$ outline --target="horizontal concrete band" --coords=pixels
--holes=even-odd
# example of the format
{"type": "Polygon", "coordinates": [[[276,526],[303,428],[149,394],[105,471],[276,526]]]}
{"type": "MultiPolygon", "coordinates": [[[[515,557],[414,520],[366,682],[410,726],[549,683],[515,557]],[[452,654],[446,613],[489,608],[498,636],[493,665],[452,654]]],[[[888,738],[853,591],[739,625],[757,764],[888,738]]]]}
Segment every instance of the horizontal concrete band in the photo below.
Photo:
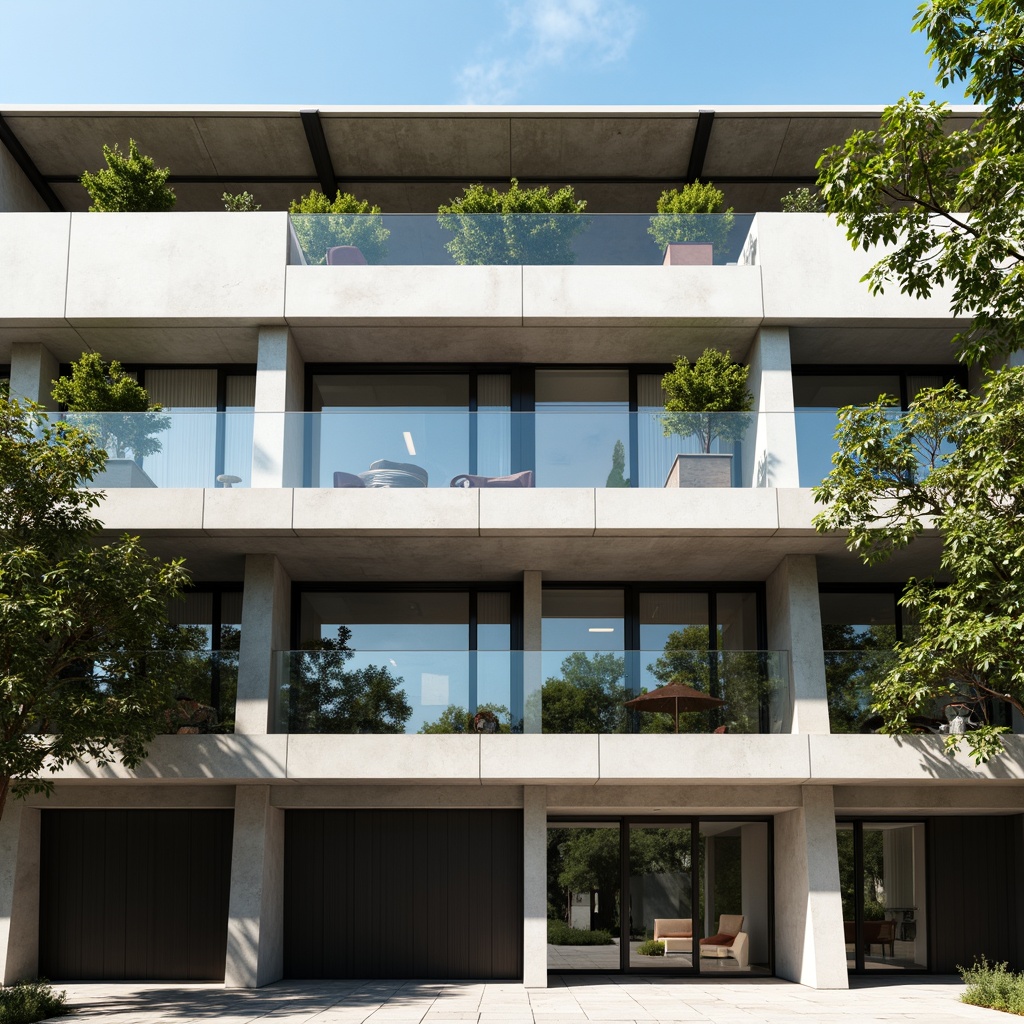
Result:
{"type": "Polygon", "coordinates": [[[13,213],[0,216],[0,327],[174,326],[442,324],[461,325],[689,325],[754,327],[762,323],[892,323],[949,325],[951,295],[941,287],[927,300],[912,299],[895,289],[873,296],[860,279],[884,250],[853,251],[841,230],[824,215],[757,214],[750,236],[756,237],[757,265],[697,267],[627,266],[385,266],[329,267],[288,266],[289,224],[285,213],[65,214],[13,213]]]}
{"type": "Polygon", "coordinates": [[[1007,737],[1005,754],[978,767],[965,754],[951,759],[943,750],[941,736],[890,737],[877,735],[582,735],[495,736],[225,735],[157,737],[150,746],[150,757],[134,773],[118,765],[98,766],[79,762],[54,776],[63,781],[135,779],[166,783],[202,782],[213,785],[261,781],[484,785],[696,785],[901,784],[1000,783],[1024,796],[1024,737],[1007,737]]]}
{"type": "Polygon", "coordinates": [[[178,535],[347,536],[429,535],[472,536],[518,536],[683,535],[732,536],[816,535],[811,518],[819,511],[808,488],[748,488],[622,489],[584,488],[514,489],[510,488],[346,489],[314,488],[212,489],[126,488],[107,490],[97,514],[109,532],[128,530],[178,535]]]}

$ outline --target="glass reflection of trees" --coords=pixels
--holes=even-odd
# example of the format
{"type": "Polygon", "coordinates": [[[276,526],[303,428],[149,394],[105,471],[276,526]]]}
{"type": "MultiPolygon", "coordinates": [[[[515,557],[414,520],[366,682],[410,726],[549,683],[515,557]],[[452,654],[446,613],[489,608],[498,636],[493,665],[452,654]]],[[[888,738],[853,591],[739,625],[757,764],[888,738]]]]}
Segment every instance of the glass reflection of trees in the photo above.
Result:
{"type": "Polygon", "coordinates": [[[896,642],[895,626],[887,624],[859,628],[852,625],[822,623],[827,693],[831,733],[870,732],[877,728],[876,717],[871,710],[873,699],[873,686],[884,677],[893,664],[893,649],[896,642]]]}

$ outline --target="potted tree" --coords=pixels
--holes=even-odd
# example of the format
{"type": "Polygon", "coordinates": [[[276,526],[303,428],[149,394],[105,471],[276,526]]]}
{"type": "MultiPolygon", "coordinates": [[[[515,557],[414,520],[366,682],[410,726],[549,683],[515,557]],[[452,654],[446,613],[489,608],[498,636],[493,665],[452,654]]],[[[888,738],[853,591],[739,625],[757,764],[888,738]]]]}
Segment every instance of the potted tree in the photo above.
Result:
{"type": "Polygon", "coordinates": [[[684,356],[678,357],[674,368],[662,377],[662,387],[666,395],[666,414],[661,418],[665,436],[695,437],[700,449],[698,453],[677,454],[665,486],[686,487],[730,487],[732,480],[732,453],[711,453],[715,440],[740,440],[749,424],[748,412],[753,408],[753,396],[747,385],[749,367],[733,363],[729,353],[708,348],[693,364],[684,356]]]}
{"type": "Polygon", "coordinates": [[[89,212],[163,212],[171,209],[176,201],[176,193],[165,183],[170,173],[168,168],[157,168],[153,159],[140,153],[134,139],[129,139],[129,151],[127,157],[121,152],[116,142],[113,147],[103,146],[103,154],[107,166],[94,173],[84,172],[80,180],[91,200],[89,212]]]}
{"type": "Polygon", "coordinates": [[[586,201],[576,199],[572,186],[567,185],[553,193],[545,186],[524,190],[514,177],[505,193],[476,183],[463,189],[464,195],[439,208],[438,223],[455,235],[445,246],[457,265],[563,265],[575,263],[575,254],[571,248],[572,239],[587,227],[588,219],[580,216],[586,206],[586,201]]]}
{"type": "Polygon", "coordinates": [[[170,425],[170,418],[160,414],[160,405],[150,405],[146,389],[125,372],[118,361],[104,362],[99,353],[84,353],[79,360],[71,365],[71,374],[53,381],[52,397],[74,414],[74,425],[94,435],[108,454],[105,468],[93,477],[92,486],[104,488],[119,487],[151,487],[156,486],[137,461],[161,450],[161,442],[152,436],[170,425]]]}
{"type": "Polygon", "coordinates": [[[712,184],[696,181],[677,189],[663,191],[657,203],[657,215],[652,217],[648,232],[664,252],[664,265],[713,265],[715,249],[721,253],[726,249],[734,220],[732,208],[724,209],[724,194],[712,184]]]}
{"type": "Polygon", "coordinates": [[[384,226],[380,207],[339,190],[332,201],[322,191],[315,189],[289,204],[291,223],[293,231],[306,263],[314,265],[335,264],[381,264],[387,260],[390,231],[384,226]]]}

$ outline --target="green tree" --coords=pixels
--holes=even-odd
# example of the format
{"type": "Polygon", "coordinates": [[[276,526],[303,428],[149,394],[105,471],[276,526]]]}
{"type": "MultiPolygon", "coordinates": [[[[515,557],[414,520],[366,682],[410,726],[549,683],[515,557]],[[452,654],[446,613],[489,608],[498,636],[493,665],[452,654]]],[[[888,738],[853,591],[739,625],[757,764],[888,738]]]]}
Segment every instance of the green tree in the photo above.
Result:
{"type": "Polygon", "coordinates": [[[562,734],[577,733],[617,733],[626,731],[627,711],[622,704],[630,696],[624,684],[625,662],[622,656],[611,653],[599,653],[571,652],[561,663],[561,676],[548,678],[540,690],[542,710],[542,732],[562,734]]]}
{"type": "Polygon", "coordinates": [[[143,652],[164,650],[175,643],[175,631],[166,627],[167,603],[188,580],[181,560],[163,563],[146,555],[137,538],[126,536],[109,543],[97,542],[101,524],[92,514],[103,496],[78,487],[104,466],[105,454],[88,434],[62,423],[51,424],[35,405],[23,406],[0,393],[0,566],[0,815],[9,794],[49,793],[53,783],[46,776],[83,757],[98,765],[119,760],[131,769],[145,759],[147,742],[166,727],[166,712],[173,704],[176,674],[145,670],[143,652]]]}
{"type": "Polygon", "coordinates": [[[662,251],[668,244],[683,243],[699,243],[710,244],[720,252],[727,248],[734,221],[733,208],[724,209],[724,194],[712,184],[697,181],[676,189],[663,191],[657,202],[657,216],[652,217],[648,232],[662,251]]]}
{"type": "Polygon", "coordinates": [[[910,295],[927,298],[936,286],[951,285],[953,314],[971,318],[970,326],[954,338],[966,360],[988,362],[1024,347],[1024,207],[1019,186],[1024,177],[1024,110],[1021,99],[1024,10],[1018,0],[932,0],[919,6],[913,28],[928,35],[927,49],[941,85],[964,83],[966,97],[987,107],[969,128],[951,130],[949,106],[939,102],[923,103],[923,94],[912,92],[884,110],[879,130],[854,132],[842,145],[828,148],[819,161],[819,184],[824,202],[857,248],[885,244],[893,248],[864,275],[874,294],[893,282],[910,295]]]}
{"type": "Polygon", "coordinates": [[[875,685],[873,710],[884,719],[884,732],[913,732],[913,717],[932,712],[937,703],[968,702],[984,720],[980,728],[946,738],[947,750],[956,751],[964,739],[975,761],[985,761],[1001,750],[1000,733],[1007,730],[987,718],[987,701],[1024,712],[1024,662],[1019,655],[1024,624],[1024,387],[1024,368],[988,373],[981,396],[973,396],[954,384],[920,393],[907,412],[893,417],[890,399],[883,398],[868,407],[840,409],[832,472],[815,491],[815,499],[827,507],[813,519],[817,530],[846,532],[848,546],[866,565],[878,565],[913,542],[929,526],[942,537],[939,576],[909,580],[900,602],[918,621],[911,639],[895,646],[895,663],[875,685]]]}
{"type": "Polygon", "coordinates": [[[255,197],[247,191],[240,192],[242,193],[234,194],[224,192],[221,197],[225,210],[229,212],[255,212],[261,210],[261,205],[255,202],[255,197]]]}
{"type": "Polygon", "coordinates": [[[352,629],[339,625],[337,638],[324,638],[307,643],[302,651],[291,654],[287,687],[284,697],[289,733],[340,733],[403,734],[413,710],[403,689],[404,678],[393,676],[387,666],[370,666],[360,669],[345,668],[356,652],[349,646],[352,629]]]}
{"type": "Polygon", "coordinates": [[[753,408],[753,396],[747,384],[749,367],[734,363],[729,353],[707,348],[692,365],[686,356],[680,356],[671,370],[663,376],[661,384],[666,396],[665,408],[669,414],[662,418],[664,435],[697,436],[703,452],[710,453],[714,439],[739,440],[745,434],[750,418],[742,414],[753,408]]]}
{"type": "MultiPolygon", "coordinates": [[[[447,706],[436,721],[424,724],[419,730],[419,734],[453,734],[474,733],[474,713],[459,705],[452,704],[447,706]]],[[[491,714],[497,721],[497,732],[506,734],[511,732],[511,714],[506,706],[493,703],[478,704],[477,713],[491,714]]]]}
{"type": "Polygon", "coordinates": [[[150,404],[146,389],[125,372],[117,359],[106,364],[98,352],[88,352],[71,365],[71,377],[64,376],[52,382],[52,397],[71,413],[78,414],[72,418],[76,427],[88,432],[102,444],[111,458],[125,457],[129,450],[137,459],[159,452],[162,446],[153,434],[169,428],[170,417],[158,415],[161,406],[150,404]]]}
{"type": "Polygon", "coordinates": [[[613,448],[612,459],[612,467],[606,481],[606,488],[621,488],[630,486],[630,480],[624,476],[625,464],[625,449],[622,440],[617,440],[613,448]]]}
{"type": "Polygon", "coordinates": [[[573,238],[585,229],[590,221],[581,215],[587,206],[585,201],[576,199],[572,186],[566,185],[552,193],[548,187],[522,189],[514,177],[507,191],[501,192],[478,183],[465,187],[463,195],[439,207],[438,223],[456,236],[445,245],[457,265],[563,265],[576,263],[571,245],[573,238]]]}
{"type": "Polygon", "coordinates": [[[792,213],[819,213],[824,212],[824,205],[818,193],[805,186],[794,190],[782,196],[780,201],[783,212],[792,213]]]}
{"type": "Polygon", "coordinates": [[[91,200],[89,212],[162,212],[172,209],[176,200],[175,192],[165,183],[170,173],[168,168],[156,168],[153,158],[140,154],[135,139],[129,139],[129,151],[127,157],[121,152],[116,142],[113,147],[103,146],[103,154],[107,167],[94,173],[84,172],[80,180],[91,200]]]}
{"type": "Polygon", "coordinates": [[[328,249],[337,246],[353,246],[358,248],[369,264],[381,264],[387,260],[390,231],[384,225],[380,207],[339,190],[332,201],[321,191],[315,189],[289,204],[292,220],[293,229],[308,263],[318,265],[326,264],[328,249]]]}

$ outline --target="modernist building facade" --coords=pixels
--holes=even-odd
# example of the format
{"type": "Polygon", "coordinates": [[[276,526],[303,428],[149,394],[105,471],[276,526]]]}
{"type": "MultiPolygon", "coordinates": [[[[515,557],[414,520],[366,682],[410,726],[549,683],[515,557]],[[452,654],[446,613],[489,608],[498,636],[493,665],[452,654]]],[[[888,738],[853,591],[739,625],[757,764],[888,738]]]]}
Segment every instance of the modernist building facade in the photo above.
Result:
{"type": "Polygon", "coordinates": [[[544,987],[551,972],[586,971],[727,977],[772,974],[818,987],[846,987],[850,973],[948,972],[978,954],[1020,965],[1024,952],[1024,745],[1011,735],[1005,757],[983,766],[941,752],[942,707],[908,738],[876,735],[865,693],[894,642],[914,629],[897,605],[901,581],[937,565],[937,540],[927,534],[892,564],[866,571],[837,538],[815,534],[812,486],[827,470],[835,407],[890,393],[906,404],[918,389],[958,376],[947,297],[871,296],[859,280],[876,255],[855,251],[825,215],[778,213],[780,195],[811,180],[821,147],[878,120],[878,109],[75,109],[9,108],[0,127],[0,370],[14,393],[51,407],[50,381],[85,350],[121,360],[164,407],[159,454],[110,463],[100,513],[107,533],[136,532],[155,555],[187,557],[195,587],[170,613],[196,639],[184,732],[158,737],[138,771],[79,764],[57,775],[53,797],[9,803],[0,826],[0,976],[64,979],[220,979],[236,987],[309,977],[505,978],[544,987]],[[456,266],[444,244],[460,229],[506,240],[508,224],[439,226],[434,211],[473,181],[499,184],[514,176],[526,185],[571,183],[589,207],[567,257],[495,256],[456,266]],[[754,408],[706,444],[664,414],[660,378],[676,358],[713,347],[749,366],[754,408]],[[174,213],[90,215],[77,175],[99,165],[101,144],[131,139],[173,171],[174,213]],[[698,177],[718,183],[737,213],[723,236],[666,259],[647,231],[658,193],[698,177]],[[383,207],[386,253],[363,264],[352,224],[324,226],[288,218],[288,199],[339,184],[383,207]],[[625,701],[669,681],[687,683],[706,698],[674,716],[625,709],[625,701]],[[220,193],[249,189],[262,212],[220,213],[220,193]],[[718,480],[687,475],[710,472],[706,446],[727,466],[718,480]],[[608,937],[584,946],[568,926],[608,937]],[[665,952],[649,957],[639,946],[656,935],[665,952]]]}

